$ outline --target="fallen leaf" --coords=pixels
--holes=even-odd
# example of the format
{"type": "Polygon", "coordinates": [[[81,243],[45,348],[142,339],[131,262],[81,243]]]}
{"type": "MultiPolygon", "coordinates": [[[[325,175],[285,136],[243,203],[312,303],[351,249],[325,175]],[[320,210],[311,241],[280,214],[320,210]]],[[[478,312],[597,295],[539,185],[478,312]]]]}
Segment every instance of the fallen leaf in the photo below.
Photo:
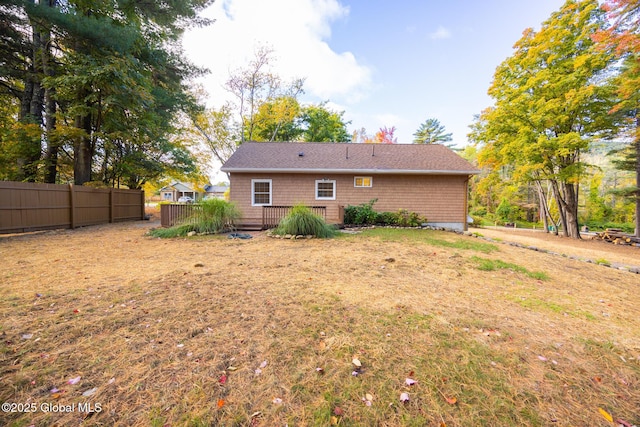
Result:
{"type": "Polygon", "coordinates": [[[345,413],[344,412],[340,407],[335,407],[333,411],[333,414],[337,416],[341,416],[345,413]]]}
{"type": "Polygon", "coordinates": [[[222,399],[218,399],[217,404],[217,408],[219,408],[219,409],[223,407],[225,403],[226,402],[222,399]]]}
{"type": "Polygon", "coordinates": [[[457,398],[453,397],[445,397],[446,402],[451,405],[453,405],[457,403],[457,398]]]}
{"type": "Polygon", "coordinates": [[[601,383],[602,379],[601,377],[597,376],[593,378],[594,382],[599,383],[601,383]]]}
{"type": "Polygon", "coordinates": [[[77,384],[81,379],[81,376],[77,376],[79,377],[72,378],[67,381],[68,384],[73,385],[77,384]]]}
{"type": "Polygon", "coordinates": [[[406,378],[405,383],[407,384],[405,385],[411,386],[415,384],[416,382],[416,381],[410,378],[406,378]]]}
{"type": "Polygon", "coordinates": [[[400,401],[403,402],[408,402],[409,400],[409,394],[405,392],[402,392],[400,396],[400,401]]]}
{"type": "Polygon", "coordinates": [[[369,393],[365,394],[365,396],[366,400],[371,401],[373,401],[373,396],[370,394],[369,393]]]}
{"type": "Polygon", "coordinates": [[[87,390],[86,391],[82,393],[82,396],[88,397],[96,393],[97,392],[97,388],[94,387],[94,388],[87,390]]]}
{"type": "Polygon", "coordinates": [[[598,408],[599,413],[608,421],[611,423],[613,423],[613,419],[612,415],[605,410],[601,408],[598,408]]]}
{"type": "Polygon", "coordinates": [[[229,371],[236,371],[237,369],[238,368],[234,366],[230,366],[226,369],[229,371]]]}
{"type": "Polygon", "coordinates": [[[338,418],[336,416],[332,416],[330,419],[330,425],[338,425],[338,418]]]}
{"type": "Polygon", "coordinates": [[[618,418],[615,422],[625,427],[632,427],[634,426],[630,423],[624,420],[618,418]]]}
{"type": "Polygon", "coordinates": [[[227,376],[225,375],[221,375],[218,381],[221,384],[225,384],[227,380],[227,376]]]}
{"type": "Polygon", "coordinates": [[[353,358],[352,362],[356,367],[360,368],[362,365],[359,359],[357,358],[353,358]]]}

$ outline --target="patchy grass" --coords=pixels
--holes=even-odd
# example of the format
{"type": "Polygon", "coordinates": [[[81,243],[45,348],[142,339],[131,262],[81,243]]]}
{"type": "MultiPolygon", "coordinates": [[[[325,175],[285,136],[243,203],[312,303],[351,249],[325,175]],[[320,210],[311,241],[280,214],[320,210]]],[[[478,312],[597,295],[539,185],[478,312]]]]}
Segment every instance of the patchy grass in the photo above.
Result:
{"type": "Polygon", "coordinates": [[[384,241],[415,243],[423,243],[431,246],[438,247],[476,251],[484,253],[491,253],[499,250],[498,246],[490,243],[481,242],[474,239],[461,239],[454,234],[438,232],[432,230],[393,228],[375,228],[363,230],[363,234],[367,236],[376,237],[384,241]]]}
{"type": "Polygon", "coordinates": [[[471,260],[477,264],[479,270],[486,271],[492,271],[500,269],[506,269],[523,274],[531,278],[539,280],[549,280],[548,274],[544,272],[538,271],[533,272],[517,264],[505,262],[499,259],[490,259],[473,256],[471,260]]]}
{"type": "Polygon", "coordinates": [[[262,238],[240,241],[204,237],[169,241],[142,237],[144,230],[128,229],[128,235],[83,231],[48,234],[1,243],[5,268],[22,274],[0,273],[0,400],[77,406],[73,412],[0,413],[0,425],[167,426],[308,426],[336,424],[346,426],[487,426],[608,425],[598,408],[634,425],[640,423],[640,354],[637,277],[590,264],[575,264],[508,246],[485,255],[490,261],[523,267],[479,270],[472,254],[474,238],[415,230],[396,234],[396,240],[365,234],[330,240],[287,241],[262,238]],[[75,263],[45,256],[37,250],[52,250],[74,254],[75,263]],[[544,281],[528,276],[525,271],[538,271],[543,264],[552,274],[544,281]],[[79,413],[79,403],[101,404],[101,412],[79,413]],[[594,313],[593,319],[564,314],[579,310],[594,313]],[[516,303],[517,296],[526,297],[531,305],[516,303]],[[105,257],[91,257],[100,246],[105,257]],[[408,393],[409,402],[400,402],[401,393],[408,393]],[[429,242],[447,241],[452,247],[429,242]],[[81,395],[96,387],[94,395],[81,395]],[[67,381],[81,377],[75,385],[67,381]]]}

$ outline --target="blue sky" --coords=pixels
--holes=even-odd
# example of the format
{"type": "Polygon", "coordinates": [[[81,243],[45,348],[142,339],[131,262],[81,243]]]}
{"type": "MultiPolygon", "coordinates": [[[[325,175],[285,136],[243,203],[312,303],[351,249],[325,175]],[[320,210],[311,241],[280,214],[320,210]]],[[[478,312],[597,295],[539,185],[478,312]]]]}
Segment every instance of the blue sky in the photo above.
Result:
{"type": "Polygon", "coordinates": [[[453,136],[453,143],[460,147],[467,145],[467,134],[474,115],[491,105],[491,99],[486,95],[496,67],[511,54],[513,46],[527,27],[536,28],[565,2],[558,0],[454,0],[450,1],[328,0],[217,0],[204,14],[217,21],[209,27],[190,31],[184,38],[185,52],[192,61],[212,71],[200,81],[208,92],[210,106],[219,106],[230,96],[221,88],[231,72],[249,61],[258,45],[269,45],[274,51],[273,70],[284,78],[306,77],[305,92],[301,100],[314,103],[328,100],[331,108],[345,112],[350,131],[364,127],[372,135],[382,126],[395,127],[399,143],[410,143],[417,128],[426,118],[437,118],[453,136]]]}

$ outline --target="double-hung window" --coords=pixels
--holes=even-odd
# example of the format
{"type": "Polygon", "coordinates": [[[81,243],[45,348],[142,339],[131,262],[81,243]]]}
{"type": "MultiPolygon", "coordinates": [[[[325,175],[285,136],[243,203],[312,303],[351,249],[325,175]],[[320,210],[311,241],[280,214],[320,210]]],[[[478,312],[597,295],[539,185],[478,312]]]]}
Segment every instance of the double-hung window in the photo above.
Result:
{"type": "Polygon", "coordinates": [[[252,179],[251,184],[251,196],[252,206],[267,206],[272,204],[272,179],[252,179]]]}
{"type": "Polygon", "coordinates": [[[316,200],[336,200],[336,180],[315,180],[315,186],[316,200]]]}

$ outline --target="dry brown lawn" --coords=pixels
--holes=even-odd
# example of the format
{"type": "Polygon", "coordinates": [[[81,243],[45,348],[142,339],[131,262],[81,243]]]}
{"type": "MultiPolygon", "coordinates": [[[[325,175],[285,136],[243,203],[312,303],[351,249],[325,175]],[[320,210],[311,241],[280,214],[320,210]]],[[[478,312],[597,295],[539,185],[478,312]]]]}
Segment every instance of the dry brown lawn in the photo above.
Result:
{"type": "MultiPolygon", "coordinates": [[[[0,237],[0,400],[16,404],[0,412],[0,426],[90,425],[151,426],[211,425],[310,426],[320,425],[459,426],[480,425],[603,426],[640,424],[640,276],[585,262],[450,233],[416,230],[383,230],[325,240],[276,240],[257,232],[251,240],[232,240],[219,235],[163,240],[144,235],[153,222],[138,222],[0,237]],[[408,393],[409,402],[400,402],[400,393],[408,393]],[[360,369],[351,363],[354,357],[363,363],[360,369]]],[[[531,244],[561,253],[640,266],[640,250],[519,233],[499,236],[497,231],[480,230],[484,235],[531,244]]]]}

